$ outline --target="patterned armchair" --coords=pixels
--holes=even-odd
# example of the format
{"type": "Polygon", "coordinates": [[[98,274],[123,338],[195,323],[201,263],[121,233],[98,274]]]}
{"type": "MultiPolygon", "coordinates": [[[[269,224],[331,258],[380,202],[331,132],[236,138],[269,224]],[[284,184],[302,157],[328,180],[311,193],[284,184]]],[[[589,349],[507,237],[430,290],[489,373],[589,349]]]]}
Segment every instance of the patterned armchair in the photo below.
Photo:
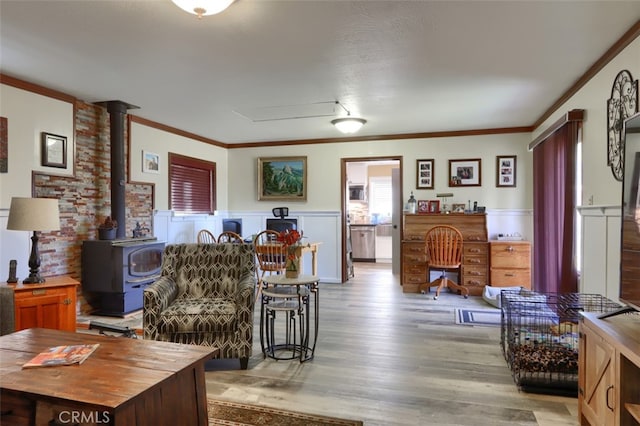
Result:
{"type": "Polygon", "coordinates": [[[161,277],[144,290],[143,326],[145,339],[211,346],[220,349],[218,358],[240,358],[241,369],[246,369],[252,352],[254,299],[256,282],[254,252],[251,244],[176,244],[166,246],[163,255],[161,277]]]}

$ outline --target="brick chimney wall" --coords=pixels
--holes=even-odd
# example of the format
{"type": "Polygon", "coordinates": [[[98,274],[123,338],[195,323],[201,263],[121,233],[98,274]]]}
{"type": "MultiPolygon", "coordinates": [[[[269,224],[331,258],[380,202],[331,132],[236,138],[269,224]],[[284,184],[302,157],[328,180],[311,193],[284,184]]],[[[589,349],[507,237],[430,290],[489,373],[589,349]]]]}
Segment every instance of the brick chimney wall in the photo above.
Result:
{"type": "MultiPolygon", "coordinates": [[[[75,176],[64,176],[39,172],[34,172],[32,177],[33,197],[59,198],[60,208],[61,231],[42,233],[39,244],[42,261],[41,274],[45,276],[68,274],[79,280],[81,276],[81,247],[84,240],[97,239],[97,226],[106,216],[111,214],[110,185],[110,140],[109,115],[104,107],[77,101],[75,107],[75,176]]],[[[126,235],[131,238],[136,222],[140,222],[141,226],[152,228],[153,201],[153,184],[129,183],[126,186],[126,235]]],[[[79,296],[84,312],[89,309],[79,291],[79,296]]]]}

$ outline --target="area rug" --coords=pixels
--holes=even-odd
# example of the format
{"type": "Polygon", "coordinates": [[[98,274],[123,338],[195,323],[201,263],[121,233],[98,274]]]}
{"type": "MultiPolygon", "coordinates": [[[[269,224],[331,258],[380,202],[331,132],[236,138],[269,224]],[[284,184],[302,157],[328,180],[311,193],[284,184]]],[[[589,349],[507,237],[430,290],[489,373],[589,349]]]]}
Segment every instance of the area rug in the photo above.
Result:
{"type": "Polygon", "coordinates": [[[232,402],[210,399],[208,399],[208,409],[209,425],[256,426],[268,425],[271,426],[326,426],[332,425],[357,426],[362,426],[363,422],[361,421],[309,414],[298,412],[232,402]]]}
{"type": "Polygon", "coordinates": [[[487,310],[489,309],[456,309],[455,314],[455,318],[456,324],[467,325],[492,326],[501,326],[501,311],[498,309],[487,310]]]}

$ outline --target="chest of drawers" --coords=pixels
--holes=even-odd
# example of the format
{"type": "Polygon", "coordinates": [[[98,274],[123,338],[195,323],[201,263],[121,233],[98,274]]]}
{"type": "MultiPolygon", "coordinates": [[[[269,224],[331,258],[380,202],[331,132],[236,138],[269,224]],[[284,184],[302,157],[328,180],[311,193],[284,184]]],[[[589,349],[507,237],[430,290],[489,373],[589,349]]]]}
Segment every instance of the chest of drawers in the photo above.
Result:
{"type": "Polygon", "coordinates": [[[530,242],[526,241],[490,241],[490,285],[499,287],[522,286],[529,289],[531,288],[531,249],[530,242]]]}

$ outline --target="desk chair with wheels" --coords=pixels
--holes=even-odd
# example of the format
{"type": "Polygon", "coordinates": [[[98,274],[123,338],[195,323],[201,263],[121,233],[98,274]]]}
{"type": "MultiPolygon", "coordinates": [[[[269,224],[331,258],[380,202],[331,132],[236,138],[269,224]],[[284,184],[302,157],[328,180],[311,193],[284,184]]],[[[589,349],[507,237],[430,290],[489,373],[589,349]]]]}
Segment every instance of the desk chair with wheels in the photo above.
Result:
{"type": "Polygon", "coordinates": [[[287,255],[285,245],[278,241],[279,232],[272,230],[264,230],[257,235],[253,242],[258,266],[257,277],[258,297],[260,296],[263,284],[262,280],[265,275],[280,274],[285,272],[286,268],[286,257],[287,255]]]}
{"type": "Polygon", "coordinates": [[[446,287],[455,289],[461,293],[466,299],[469,294],[469,289],[452,281],[446,277],[446,271],[457,270],[458,274],[458,282],[460,282],[462,257],[463,251],[463,237],[459,230],[454,227],[446,225],[436,226],[427,232],[425,239],[426,251],[428,259],[427,280],[428,280],[432,269],[441,271],[441,276],[432,282],[428,282],[421,285],[419,289],[421,293],[424,293],[432,287],[437,286],[436,294],[434,300],[438,299],[441,289],[446,287]]]}
{"type": "Polygon", "coordinates": [[[216,243],[216,238],[209,230],[203,229],[198,232],[197,237],[197,242],[200,244],[211,244],[216,243]]]}

